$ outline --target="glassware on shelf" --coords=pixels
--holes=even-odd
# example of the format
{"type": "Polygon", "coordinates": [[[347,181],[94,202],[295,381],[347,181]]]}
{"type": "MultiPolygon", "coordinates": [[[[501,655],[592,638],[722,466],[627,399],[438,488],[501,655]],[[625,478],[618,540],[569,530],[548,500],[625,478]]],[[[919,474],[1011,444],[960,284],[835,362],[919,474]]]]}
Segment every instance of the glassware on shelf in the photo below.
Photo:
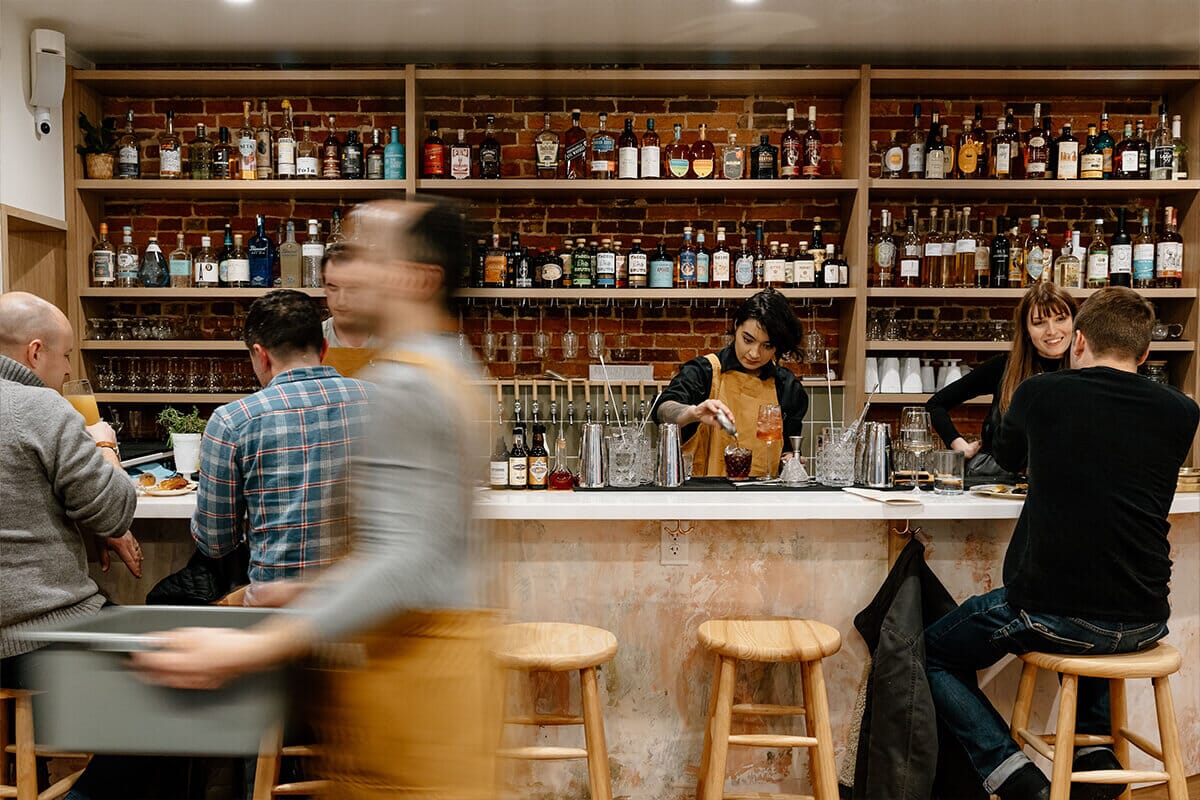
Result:
{"type": "Polygon", "coordinates": [[[481,351],[485,361],[492,364],[495,360],[499,345],[499,337],[492,329],[491,312],[489,308],[487,315],[487,324],[481,340],[481,351]]]}
{"type": "Polygon", "coordinates": [[[145,366],[145,381],[147,390],[151,392],[161,392],[165,390],[166,386],[165,376],[162,367],[162,359],[155,357],[144,357],[143,362],[145,366]]]}
{"type": "Polygon", "coordinates": [[[904,339],[904,334],[902,324],[897,318],[897,308],[886,309],[887,322],[883,332],[883,339],[887,341],[898,341],[904,339]]]}
{"type": "Polygon", "coordinates": [[[594,312],[593,329],[588,335],[587,340],[587,345],[588,353],[591,358],[598,359],[604,355],[605,343],[605,334],[598,329],[598,309],[594,312]]]}
{"type": "Polygon", "coordinates": [[[578,335],[573,331],[571,323],[571,311],[569,307],[566,309],[567,319],[567,329],[561,336],[562,351],[564,359],[573,359],[578,356],[579,348],[579,344],[578,335]]]}
{"type": "Polygon", "coordinates": [[[883,314],[883,309],[874,308],[868,310],[868,323],[866,335],[867,340],[878,341],[884,339],[883,314]]]}
{"type": "Polygon", "coordinates": [[[207,390],[207,374],[205,370],[205,366],[202,358],[197,356],[189,356],[185,358],[186,380],[185,387],[187,392],[192,393],[199,393],[207,390]]]}
{"type": "Polygon", "coordinates": [[[539,307],[538,329],[533,337],[533,350],[535,358],[539,359],[545,359],[550,354],[551,340],[550,335],[543,330],[543,309],[539,307]]]}
{"type": "Polygon", "coordinates": [[[180,357],[176,356],[169,356],[165,358],[165,389],[169,392],[179,392],[184,389],[186,382],[186,377],[183,371],[180,357]]]}
{"type": "Polygon", "coordinates": [[[105,330],[108,320],[101,318],[90,317],[86,319],[88,326],[85,338],[88,340],[96,340],[98,341],[106,339],[105,330]]]}
{"type": "Polygon", "coordinates": [[[215,393],[221,392],[225,387],[225,379],[221,367],[221,360],[215,357],[210,357],[207,359],[206,392],[215,393]]]}
{"type": "Polygon", "coordinates": [[[127,324],[128,320],[121,318],[117,318],[112,320],[113,329],[110,338],[115,341],[127,341],[133,338],[127,324]]]}

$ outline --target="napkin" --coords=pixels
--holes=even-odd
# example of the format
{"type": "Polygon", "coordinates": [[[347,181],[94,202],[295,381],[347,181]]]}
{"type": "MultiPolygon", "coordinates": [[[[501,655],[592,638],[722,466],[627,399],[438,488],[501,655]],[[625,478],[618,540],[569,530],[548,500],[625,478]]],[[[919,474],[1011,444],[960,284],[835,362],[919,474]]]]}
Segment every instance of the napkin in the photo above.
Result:
{"type": "Polygon", "coordinates": [[[921,499],[904,494],[852,487],[843,487],[843,491],[861,497],[890,505],[919,507],[923,505],[921,499]]]}

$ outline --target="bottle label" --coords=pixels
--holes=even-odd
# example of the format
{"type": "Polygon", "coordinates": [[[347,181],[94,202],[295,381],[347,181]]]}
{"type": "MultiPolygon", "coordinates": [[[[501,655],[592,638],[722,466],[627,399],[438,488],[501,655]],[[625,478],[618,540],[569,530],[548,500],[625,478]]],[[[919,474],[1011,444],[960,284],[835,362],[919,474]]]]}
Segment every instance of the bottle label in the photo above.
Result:
{"type": "Polygon", "coordinates": [[[525,457],[509,458],[509,485],[516,487],[523,487],[528,485],[528,461],[525,457]]]}
{"type": "Polygon", "coordinates": [[[784,270],[784,261],[780,258],[767,258],[764,263],[763,277],[765,282],[769,284],[778,284],[783,283],[785,279],[784,270]]]}
{"type": "Polygon", "coordinates": [[[740,287],[750,286],[754,282],[755,271],[754,260],[750,257],[741,257],[736,260],[734,271],[734,281],[740,287]]]}
{"type": "Polygon", "coordinates": [[[616,268],[616,263],[615,254],[611,252],[598,252],[596,259],[596,284],[601,287],[610,288],[615,286],[616,268]]]}
{"type": "Polygon", "coordinates": [[[908,172],[911,174],[924,174],[925,170],[925,151],[923,142],[911,143],[908,148],[908,172]]]}
{"type": "Polygon", "coordinates": [[[810,139],[804,142],[804,163],[802,169],[802,176],[806,178],[818,178],[820,175],[821,151],[821,146],[820,141],[810,139]]]}
{"type": "Polygon", "coordinates": [[[1006,176],[1010,174],[1011,168],[1011,147],[1010,143],[1004,142],[996,145],[996,155],[995,159],[996,171],[996,176],[1006,176]]]}
{"type": "Polygon", "coordinates": [[[98,250],[92,252],[92,278],[94,283],[100,284],[113,282],[115,278],[115,260],[112,252],[105,250],[98,250]]]}
{"type": "Polygon", "coordinates": [[[815,261],[808,259],[796,260],[794,267],[795,273],[794,277],[795,283],[808,286],[815,284],[815,279],[817,272],[815,261]]]}
{"type": "Polygon", "coordinates": [[[563,270],[561,262],[557,260],[549,260],[542,264],[541,270],[543,282],[555,282],[560,280],[563,274],[563,270]]]}
{"type": "Polygon", "coordinates": [[[843,262],[838,265],[838,285],[844,287],[848,286],[848,277],[849,265],[843,261],[843,262]]]}
{"type": "Polygon", "coordinates": [[[558,155],[559,143],[556,139],[549,141],[537,141],[535,147],[536,161],[538,168],[556,168],[558,155]]]}
{"type": "Polygon", "coordinates": [[[1111,274],[1132,274],[1132,245],[1124,244],[1126,245],[1112,245],[1110,252],[1110,264],[1109,268],[1111,274]]]}
{"type": "Polygon", "coordinates": [[[1154,147],[1151,156],[1151,179],[1162,180],[1170,180],[1174,162],[1174,149],[1172,145],[1154,147]]]}
{"type": "Polygon", "coordinates": [[[1058,151],[1057,174],[1058,179],[1078,179],[1079,162],[1078,158],[1079,150],[1078,143],[1074,141],[1058,142],[1058,151]]]}
{"type": "Polygon", "coordinates": [[[761,179],[773,179],[776,177],[775,172],[776,168],[773,148],[766,146],[760,146],[754,150],[757,152],[757,169],[754,177],[761,179]]]}
{"type": "Polygon", "coordinates": [[[661,156],[660,149],[657,145],[649,146],[644,145],[641,149],[641,166],[640,173],[642,178],[658,178],[661,174],[661,156]]]}
{"type": "Polygon", "coordinates": [[[582,253],[573,256],[572,263],[572,285],[576,287],[588,287],[592,286],[592,262],[588,253],[582,253]]]}
{"type": "Polygon", "coordinates": [[[1107,279],[1109,275],[1109,253],[1090,253],[1087,259],[1087,276],[1089,280],[1097,279],[1102,280],[1107,279]]]}
{"type": "Polygon", "coordinates": [[[954,252],[957,254],[974,254],[976,250],[976,242],[972,239],[958,239],[954,244],[954,252]]]}
{"type": "Polygon", "coordinates": [[[471,172],[470,147],[451,146],[450,151],[450,174],[453,179],[466,179],[470,178],[471,172]]]}
{"type": "Polygon", "coordinates": [[[292,139],[281,139],[276,142],[276,170],[280,176],[291,176],[296,175],[295,146],[295,141],[292,139]]]}
{"type": "Polygon", "coordinates": [[[883,160],[883,170],[888,173],[899,174],[903,171],[904,161],[904,151],[902,147],[898,145],[893,145],[885,152],[883,160]]]}
{"type": "Polygon", "coordinates": [[[780,177],[793,178],[800,175],[801,165],[801,146],[798,139],[790,138],[781,143],[780,156],[780,177]]]}
{"type": "Polygon", "coordinates": [[[317,242],[306,242],[301,245],[301,252],[302,258],[307,259],[313,258],[319,262],[324,256],[324,244],[317,242]]]}
{"type": "Polygon", "coordinates": [[[946,241],[940,244],[940,255],[944,257],[953,256],[955,252],[955,241],[946,241]]]}
{"type": "Polygon", "coordinates": [[[636,276],[644,278],[648,273],[648,259],[646,253],[630,253],[628,257],[628,273],[631,278],[636,276]]]}
{"type": "Polygon", "coordinates": [[[1135,175],[1138,171],[1138,155],[1136,149],[1130,149],[1124,151],[1119,154],[1120,160],[1120,173],[1124,175],[1135,175]]]}
{"type": "Polygon", "coordinates": [[[549,471],[548,466],[548,458],[545,456],[530,456],[528,464],[528,479],[530,487],[545,487],[549,471]]]}
{"type": "Polygon", "coordinates": [[[690,164],[687,158],[671,158],[668,165],[670,172],[673,177],[681,178],[686,176],[688,172],[690,164]]]}
{"type": "Polygon", "coordinates": [[[905,258],[900,261],[900,276],[903,278],[918,278],[920,273],[920,265],[918,259],[905,258]]]}
{"type": "Polygon", "coordinates": [[[925,177],[929,179],[941,179],[945,178],[945,155],[944,150],[929,150],[925,155],[925,177]]]}
{"type": "Polygon", "coordinates": [[[169,270],[169,274],[173,277],[190,277],[192,273],[192,264],[190,260],[184,259],[171,259],[168,264],[169,270]]]}
{"type": "Polygon", "coordinates": [[[978,162],[978,143],[972,141],[968,141],[963,143],[959,150],[958,157],[958,166],[960,171],[965,175],[971,175],[975,173],[978,162]]]}
{"type": "Polygon", "coordinates": [[[621,147],[618,152],[618,178],[638,178],[638,149],[635,147],[621,147]]]}
{"type": "Polygon", "coordinates": [[[490,462],[489,477],[489,483],[492,488],[506,488],[508,481],[508,467],[507,460],[502,461],[494,461],[490,462]]]}
{"type": "Polygon", "coordinates": [[[1036,281],[1040,280],[1042,275],[1045,270],[1045,251],[1041,248],[1036,246],[1031,248],[1026,252],[1025,261],[1025,269],[1031,280],[1036,281]]]}
{"type": "Polygon", "coordinates": [[[568,143],[565,149],[564,159],[568,162],[581,161],[585,159],[586,155],[587,145],[586,138],[582,138],[575,142],[568,143]]]}
{"type": "Polygon", "coordinates": [[[249,284],[250,280],[250,263],[248,259],[242,258],[236,259],[232,258],[227,260],[226,265],[227,272],[226,281],[230,283],[244,283],[249,284]]]}
{"type": "MultiPolygon", "coordinates": [[[[481,176],[499,176],[500,172],[500,153],[498,148],[490,147],[480,147],[479,154],[480,168],[481,176]]],[[[468,166],[468,175],[469,173],[469,157],[470,151],[468,147],[460,148],[466,151],[468,166]]],[[[453,168],[454,151],[453,147],[451,152],[452,168],[453,168]]]]}
{"type": "Polygon", "coordinates": [[[315,177],[319,175],[319,160],[314,156],[299,156],[296,161],[296,175],[302,177],[315,177]]]}
{"type": "Polygon", "coordinates": [[[974,259],[974,270],[977,275],[986,275],[989,269],[990,259],[990,249],[985,246],[980,246],[975,250],[974,259]]]}
{"type": "Polygon", "coordinates": [[[368,179],[383,179],[384,175],[384,156],[380,153],[369,153],[366,158],[366,174],[368,179]]]}
{"type": "Polygon", "coordinates": [[[139,266],[136,254],[118,254],[117,259],[117,277],[123,280],[132,281],[137,279],[139,266]]]}
{"type": "Polygon", "coordinates": [[[697,257],[695,252],[684,252],[680,254],[679,261],[680,280],[684,282],[695,282],[697,275],[697,257]]]}
{"type": "Polygon", "coordinates": [[[138,148],[134,145],[128,145],[120,148],[118,152],[118,177],[138,177],[139,173],[139,165],[138,148]]]}
{"type": "Polygon", "coordinates": [[[391,152],[385,151],[384,162],[384,179],[389,180],[399,180],[404,178],[405,171],[404,158],[404,152],[401,146],[397,152],[391,152]]]}
{"type": "Polygon", "coordinates": [[[924,257],[940,257],[942,250],[942,246],[940,242],[929,242],[924,245],[924,257]]]}
{"type": "Polygon", "coordinates": [[[730,253],[727,251],[718,251],[713,253],[711,267],[711,277],[713,282],[718,283],[728,283],[730,280],[730,253]]]}
{"type": "Polygon", "coordinates": [[[897,250],[893,242],[885,240],[877,243],[875,250],[875,257],[877,265],[881,268],[890,269],[894,266],[897,250]]]}
{"type": "Polygon", "coordinates": [[[824,265],[824,281],[826,286],[830,287],[838,285],[840,274],[840,269],[838,264],[834,260],[828,259],[824,265]]]}
{"type": "Polygon", "coordinates": [[[426,175],[437,176],[441,176],[445,174],[445,149],[443,144],[427,144],[423,146],[423,170],[426,175]]]}
{"type": "Polygon", "coordinates": [[[1138,280],[1152,280],[1155,276],[1154,271],[1155,263],[1155,244],[1136,244],[1133,249],[1133,279],[1138,280]]]}
{"type": "Polygon", "coordinates": [[[1104,147],[1102,150],[1102,168],[1104,175],[1110,175],[1113,171],[1113,149],[1110,147],[1104,147]]]}
{"type": "Polygon", "coordinates": [[[507,270],[507,257],[503,254],[489,254],[485,257],[484,276],[485,283],[492,285],[502,286],[505,282],[507,270]]]}
{"type": "Polygon", "coordinates": [[[696,280],[699,285],[708,285],[710,282],[710,265],[711,259],[708,253],[698,252],[696,255],[696,280]]]}
{"type": "Polygon", "coordinates": [[[696,178],[707,178],[712,175],[714,167],[714,161],[710,158],[705,159],[697,158],[692,163],[692,167],[696,178]]]}
{"type": "Polygon", "coordinates": [[[330,146],[324,148],[322,162],[322,177],[327,178],[337,178],[341,176],[341,161],[336,147],[330,146]]]}
{"type": "Polygon", "coordinates": [[[734,180],[743,179],[745,172],[744,151],[739,147],[730,147],[724,151],[722,160],[723,176],[726,179],[734,180]]]}
{"type": "Polygon", "coordinates": [[[672,288],[674,284],[674,263],[670,260],[652,260],[649,265],[650,270],[649,281],[650,288],[672,288]]]}
{"type": "Polygon", "coordinates": [[[1040,157],[1040,152],[1036,158],[1031,152],[1031,159],[1035,159],[1028,162],[1026,166],[1026,171],[1027,177],[1033,178],[1038,177],[1044,177],[1047,171],[1048,166],[1047,162],[1040,157]]]}
{"type": "Polygon", "coordinates": [[[590,164],[591,171],[595,173],[607,173],[611,171],[611,166],[610,162],[604,159],[593,159],[590,164]]]}
{"type": "Polygon", "coordinates": [[[1081,155],[1079,159],[1080,179],[1102,179],[1104,172],[1103,155],[1096,153],[1087,153],[1081,155]]]}
{"type": "Polygon", "coordinates": [[[257,174],[257,144],[255,138],[240,138],[238,143],[239,165],[243,178],[249,174],[257,174]]]}
{"type": "Polygon", "coordinates": [[[196,285],[207,284],[216,285],[219,281],[217,262],[201,260],[197,259],[194,264],[194,274],[196,285]]]}
{"type": "Polygon", "coordinates": [[[1158,278],[1178,278],[1182,277],[1183,255],[1183,244],[1179,242],[1165,241],[1157,243],[1156,252],[1156,270],[1158,278]]]}
{"type": "Polygon", "coordinates": [[[160,149],[160,174],[167,175],[177,175],[181,174],[181,154],[179,149],[163,150],[160,149]]]}

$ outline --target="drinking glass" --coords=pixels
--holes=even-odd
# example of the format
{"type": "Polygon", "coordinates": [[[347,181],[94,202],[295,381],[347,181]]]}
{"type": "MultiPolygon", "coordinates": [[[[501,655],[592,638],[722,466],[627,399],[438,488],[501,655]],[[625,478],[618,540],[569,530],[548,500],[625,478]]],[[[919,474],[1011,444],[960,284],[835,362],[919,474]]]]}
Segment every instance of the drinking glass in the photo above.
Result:
{"type": "Polygon", "coordinates": [[[897,318],[897,309],[891,308],[886,310],[887,318],[887,323],[883,332],[883,339],[889,341],[899,341],[903,339],[903,330],[900,322],[897,318]]]}
{"type": "MultiPolygon", "coordinates": [[[[85,338],[89,340],[102,340],[105,338],[103,330],[104,319],[94,318],[87,318],[88,330],[85,338]]],[[[1165,334],[1162,338],[1165,338],[1165,334]]]]}
{"type": "Polygon", "coordinates": [[[868,313],[868,325],[866,335],[867,339],[873,341],[883,340],[882,309],[870,309],[868,313]]]}
{"type": "Polygon", "coordinates": [[[806,361],[813,364],[818,364],[822,363],[826,343],[825,338],[817,329],[815,319],[811,321],[808,331],[804,334],[803,341],[803,345],[806,361]]]}
{"type": "Polygon", "coordinates": [[[742,448],[733,443],[725,448],[724,455],[726,470],[726,477],[732,480],[744,480],[749,477],[752,463],[752,451],[748,448],[742,448]]]}
{"type": "MultiPolygon", "coordinates": [[[[780,406],[776,404],[761,404],[758,411],[756,438],[766,442],[768,453],[773,442],[782,440],[783,436],[782,418],[780,406]]],[[[768,455],[766,466],[766,478],[771,480],[774,476],[775,466],[774,460],[768,455]]]]}
{"type": "Polygon", "coordinates": [[[964,485],[964,454],[956,450],[936,450],[932,454],[934,481],[934,490],[936,494],[951,495],[963,494],[964,485]]]}
{"type": "Polygon", "coordinates": [[[818,456],[817,475],[818,482],[825,486],[836,487],[852,486],[854,482],[855,450],[858,444],[851,428],[838,426],[833,426],[823,429],[818,456]]]}
{"type": "Polygon", "coordinates": [[[152,392],[159,392],[164,390],[165,386],[165,376],[162,368],[161,359],[157,357],[145,357],[145,363],[146,369],[145,378],[147,389],[152,392]]]}
{"type": "Polygon", "coordinates": [[[207,358],[208,373],[207,371],[207,391],[211,393],[217,393],[221,392],[225,385],[224,376],[221,367],[221,360],[215,357],[207,358]]]}
{"type": "Polygon", "coordinates": [[[481,347],[484,358],[487,363],[491,363],[495,361],[496,356],[499,345],[499,337],[492,329],[492,321],[491,312],[489,308],[487,315],[487,324],[482,338],[481,347]]]}
{"type": "Polygon", "coordinates": [[[166,363],[165,374],[165,387],[167,392],[178,392],[185,389],[186,377],[181,367],[181,359],[177,356],[170,356],[165,359],[166,363]]]}
{"type": "Polygon", "coordinates": [[[185,358],[187,375],[186,380],[186,391],[193,393],[203,392],[207,387],[207,383],[202,361],[200,357],[194,356],[189,356],[185,358]]]}
{"type": "Polygon", "coordinates": [[[521,359],[522,337],[520,333],[514,331],[505,335],[508,360],[511,363],[518,363],[521,359]]]}
{"type": "Polygon", "coordinates": [[[132,337],[126,324],[127,320],[122,318],[112,319],[113,331],[110,339],[118,341],[130,340],[132,337]]]}
{"type": "Polygon", "coordinates": [[[567,329],[562,335],[562,350],[564,359],[573,359],[578,356],[579,348],[579,343],[578,336],[573,330],[571,324],[571,311],[569,307],[566,309],[567,319],[567,329]]]}
{"type": "Polygon", "coordinates": [[[145,390],[144,377],[144,368],[140,357],[128,357],[126,360],[126,390],[130,392],[140,392],[145,390]]]}
{"type": "Polygon", "coordinates": [[[607,442],[608,452],[608,484],[615,487],[630,487],[638,485],[637,455],[638,449],[636,438],[632,433],[610,435],[607,442]]]}
{"type": "Polygon", "coordinates": [[[101,421],[96,400],[89,379],[65,381],[62,388],[62,393],[68,401],[83,417],[86,425],[93,425],[101,421]]]}

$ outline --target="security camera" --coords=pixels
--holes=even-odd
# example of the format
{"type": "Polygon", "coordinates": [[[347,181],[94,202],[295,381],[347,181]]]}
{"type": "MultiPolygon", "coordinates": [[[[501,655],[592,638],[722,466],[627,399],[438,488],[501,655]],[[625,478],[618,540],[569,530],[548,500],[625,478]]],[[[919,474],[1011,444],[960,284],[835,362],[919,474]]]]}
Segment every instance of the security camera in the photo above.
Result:
{"type": "Polygon", "coordinates": [[[37,108],[35,116],[36,128],[39,133],[44,136],[50,134],[52,129],[50,109],[46,108],[37,108]]]}

